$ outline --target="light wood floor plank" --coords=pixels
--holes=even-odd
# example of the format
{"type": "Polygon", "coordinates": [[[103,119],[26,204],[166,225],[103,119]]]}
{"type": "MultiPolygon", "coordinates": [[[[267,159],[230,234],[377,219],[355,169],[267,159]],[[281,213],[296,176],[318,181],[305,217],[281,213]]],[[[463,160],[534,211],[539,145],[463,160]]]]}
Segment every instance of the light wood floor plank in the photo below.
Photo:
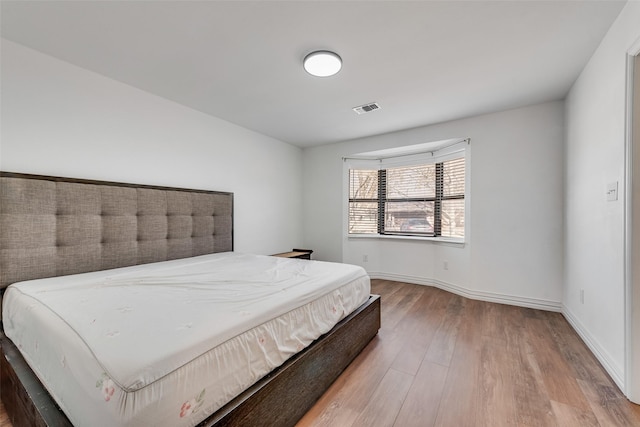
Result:
{"type": "Polygon", "coordinates": [[[389,427],[393,426],[396,417],[405,399],[405,397],[414,379],[413,375],[391,369],[390,368],[361,412],[359,418],[355,420],[353,426],[380,427],[389,427]]]}
{"type": "Polygon", "coordinates": [[[441,323],[447,303],[451,299],[449,294],[443,291],[433,295],[422,293],[417,301],[413,306],[411,311],[407,312],[403,320],[396,325],[394,330],[405,337],[405,343],[402,350],[398,355],[391,368],[415,375],[420,367],[426,354],[441,323]]]}
{"type": "Polygon", "coordinates": [[[519,362],[504,340],[493,337],[486,337],[482,342],[480,354],[480,366],[478,380],[479,387],[477,413],[477,423],[491,427],[512,426],[516,424],[517,419],[514,389],[517,383],[518,373],[520,369],[519,362]]]}
{"type": "MultiPolygon", "coordinates": [[[[600,364],[590,350],[585,346],[583,342],[560,313],[548,313],[540,313],[545,317],[551,336],[555,342],[563,358],[568,361],[568,366],[572,371],[575,378],[600,384],[611,384],[612,381],[606,372],[600,368],[600,364]]],[[[622,393],[616,388],[615,397],[623,397],[622,393]]]]}
{"type": "Polygon", "coordinates": [[[427,352],[427,360],[431,362],[440,364],[444,366],[449,366],[453,355],[458,332],[459,325],[462,318],[463,306],[463,298],[454,295],[449,301],[432,342],[427,352]]]}
{"type": "Polygon", "coordinates": [[[444,386],[449,368],[425,360],[417,373],[394,425],[396,427],[430,427],[435,425],[444,386]]]}
{"type": "Polygon", "coordinates": [[[592,412],[582,410],[560,402],[551,401],[552,408],[556,416],[558,426],[563,427],[600,427],[600,425],[592,412]]]}
{"type": "Polygon", "coordinates": [[[378,335],[363,351],[322,397],[318,403],[303,418],[300,425],[326,426],[351,425],[336,408],[343,408],[349,412],[355,412],[358,417],[368,403],[374,391],[382,380],[396,356],[402,349],[402,337],[392,331],[380,330],[378,335]],[[319,416],[319,420],[313,419],[319,416]]]}
{"type": "Polygon", "coordinates": [[[481,334],[478,333],[477,326],[483,308],[481,303],[471,300],[461,300],[460,322],[455,342],[455,350],[452,357],[435,425],[441,427],[457,426],[462,427],[476,425],[479,386],[480,358],[480,346],[481,334]]]}
{"type": "Polygon", "coordinates": [[[542,375],[543,380],[550,398],[553,401],[559,402],[583,410],[590,410],[589,405],[570,367],[570,362],[564,358],[550,332],[544,320],[540,319],[526,319],[526,329],[532,348],[536,349],[535,356],[542,375]]]}
{"type": "Polygon", "coordinates": [[[420,295],[416,293],[411,286],[399,286],[399,290],[388,297],[385,294],[385,297],[381,299],[381,314],[385,321],[382,327],[385,329],[395,329],[396,325],[403,319],[408,312],[411,312],[413,305],[417,303],[420,295]],[[386,300],[387,307],[383,307],[385,302],[386,300]]]}
{"type": "Polygon", "coordinates": [[[553,427],[557,425],[551,404],[551,400],[547,391],[544,381],[544,377],[536,359],[536,353],[540,349],[535,349],[527,338],[527,335],[521,327],[517,329],[516,343],[520,368],[519,372],[520,376],[514,391],[515,401],[518,418],[518,425],[530,427],[553,427]]]}
{"type": "MultiPolygon", "coordinates": [[[[12,427],[12,425],[9,419],[3,404],[0,401],[0,427],[12,427]]],[[[1,389],[0,392],[1,394],[1,389]]]]}
{"type": "Polygon", "coordinates": [[[603,386],[599,384],[582,380],[577,380],[585,395],[596,418],[601,426],[607,426],[630,427],[640,425],[633,410],[629,406],[629,402],[621,394],[617,388],[610,386],[603,386]]]}

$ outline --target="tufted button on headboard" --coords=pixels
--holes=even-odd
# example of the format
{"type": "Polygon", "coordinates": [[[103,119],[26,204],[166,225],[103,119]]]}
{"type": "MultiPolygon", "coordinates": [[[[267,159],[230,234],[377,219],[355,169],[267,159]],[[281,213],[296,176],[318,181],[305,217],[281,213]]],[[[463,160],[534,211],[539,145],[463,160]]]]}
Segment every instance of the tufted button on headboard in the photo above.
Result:
{"type": "Polygon", "coordinates": [[[0,289],[19,281],[115,268],[233,250],[233,193],[161,187],[0,172],[0,289]]]}

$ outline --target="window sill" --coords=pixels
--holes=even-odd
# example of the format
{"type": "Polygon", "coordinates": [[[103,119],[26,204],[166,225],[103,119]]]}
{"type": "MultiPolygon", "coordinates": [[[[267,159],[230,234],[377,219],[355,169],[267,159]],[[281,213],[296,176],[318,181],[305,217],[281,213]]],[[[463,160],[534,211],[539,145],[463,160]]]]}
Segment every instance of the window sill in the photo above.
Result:
{"type": "Polygon", "coordinates": [[[464,246],[465,242],[464,238],[429,237],[397,235],[362,234],[348,234],[346,238],[355,240],[360,239],[377,239],[388,240],[388,239],[395,240],[405,240],[419,242],[426,242],[435,243],[450,244],[456,246],[464,246]]]}

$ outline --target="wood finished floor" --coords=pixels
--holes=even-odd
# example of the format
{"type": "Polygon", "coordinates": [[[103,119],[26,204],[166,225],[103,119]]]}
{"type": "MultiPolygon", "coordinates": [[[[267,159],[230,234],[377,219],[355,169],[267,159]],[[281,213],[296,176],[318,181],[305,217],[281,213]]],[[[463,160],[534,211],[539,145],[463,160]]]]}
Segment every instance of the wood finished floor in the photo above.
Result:
{"type": "Polygon", "coordinates": [[[379,333],[299,423],[297,427],[320,426],[468,427],[603,426],[640,426],[640,408],[627,400],[561,314],[471,300],[431,287],[379,280],[372,280],[373,293],[382,295],[382,327],[379,333]]]}
{"type": "Polygon", "coordinates": [[[0,427],[12,427],[12,425],[8,418],[7,414],[4,408],[4,406],[0,401],[0,427]]]}
{"type": "MultiPolygon", "coordinates": [[[[354,426],[445,427],[556,426],[560,427],[613,426],[640,426],[640,407],[628,402],[570,326],[560,314],[466,299],[435,288],[381,280],[372,280],[373,293],[382,295],[382,327],[379,333],[299,423],[296,427],[319,426],[344,427],[354,426]]],[[[12,427],[3,408],[0,403],[0,427],[12,427]]]]}

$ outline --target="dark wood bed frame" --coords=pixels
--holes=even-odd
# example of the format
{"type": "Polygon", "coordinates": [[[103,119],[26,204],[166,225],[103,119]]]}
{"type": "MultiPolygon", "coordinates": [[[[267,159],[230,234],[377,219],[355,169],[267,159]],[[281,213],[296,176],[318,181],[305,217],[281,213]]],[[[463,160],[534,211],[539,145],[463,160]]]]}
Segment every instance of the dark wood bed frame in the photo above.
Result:
{"type": "MultiPolygon", "coordinates": [[[[372,295],[367,302],[301,352],[267,375],[202,422],[199,426],[293,426],[306,413],[350,363],[375,336],[380,328],[380,298],[372,295]]],[[[0,360],[0,395],[13,427],[72,426],[70,422],[29,367],[16,347],[4,334],[0,332],[0,343],[2,354],[0,360]]],[[[131,184],[125,184],[28,175],[2,172],[0,176],[23,177],[80,183],[135,186],[131,184]]],[[[155,188],[165,190],[183,190],[164,187],[139,186],[143,188],[155,188]]]]}
{"type": "MultiPolygon", "coordinates": [[[[365,304],[304,350],[288,360],[201,423],[199,427],[220,426],[294,426],[377,333],[380,325],[380,296],[371,296],[365,304]]],[[[2,400],[14,427],[73,426],[31,370],[13,343],[3,336],[1,340],[2,354],[0,361],[1,390],[2,400]]]]}

